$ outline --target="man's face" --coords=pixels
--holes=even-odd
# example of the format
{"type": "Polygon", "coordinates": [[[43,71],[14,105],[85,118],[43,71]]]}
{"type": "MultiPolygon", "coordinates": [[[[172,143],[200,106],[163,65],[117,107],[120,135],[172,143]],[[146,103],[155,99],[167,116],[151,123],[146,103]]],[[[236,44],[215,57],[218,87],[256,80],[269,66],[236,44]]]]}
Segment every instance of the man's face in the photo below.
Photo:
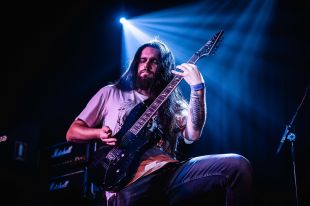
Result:
{"type": "Polygon", "coordinates": [[[141,56],[139,60],[138,70],[138,74],[139,78],[143,79],[146,78],[152,78],[154,77],[159,65],[159,51],[156,49],[151,47],[147,47],[142,50],[141,56]]]}
{"type": "Polygon", "coordinates": [[[147,47],[142,50],[141,55],[139,60],[138,69],[138,85],[143,89],[147,89],[153,82],[157,71],[159,66],[159,51],[156,49],[151,47],[147,47]]]}

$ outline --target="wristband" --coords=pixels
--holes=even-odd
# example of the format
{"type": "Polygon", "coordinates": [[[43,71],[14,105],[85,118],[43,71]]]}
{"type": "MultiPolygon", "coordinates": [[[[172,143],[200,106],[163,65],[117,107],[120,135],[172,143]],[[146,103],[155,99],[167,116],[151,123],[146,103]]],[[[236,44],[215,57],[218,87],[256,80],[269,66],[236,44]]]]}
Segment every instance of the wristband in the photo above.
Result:
{"type": "Polygon", "coordinates": [[[196,91],[201,90],[205,88],[205,83],[198,83],[200,84],[190,85],[190,86],[192,90],[196,91]]]}

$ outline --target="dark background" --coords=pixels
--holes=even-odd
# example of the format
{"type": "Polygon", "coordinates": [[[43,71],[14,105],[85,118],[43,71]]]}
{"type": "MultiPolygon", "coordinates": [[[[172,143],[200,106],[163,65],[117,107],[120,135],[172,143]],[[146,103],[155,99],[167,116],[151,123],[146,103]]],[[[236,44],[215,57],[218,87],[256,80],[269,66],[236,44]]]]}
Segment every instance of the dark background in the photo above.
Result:
{"type": "MultiPolygon", "coordinates": [[[[115,26],[116,12],[123,9],[130,10],[132,16],[135,16],[188,2],[184,1],[143,2],[137,1],[119,1],[104,3],[92,1],[15,1],[2,6],[2,48],[4,56],[1,67],[0,135],[8,135],[8,141],[0,143],[1,175],[1,194],[12,206],[27,203],[31,205],[44,205],[41,201],[44,197],[44,172],[42,172],[42,152],[48,146],[65,141],[65,134],[72,121],[85,105],[91,96],[102,86],[118,78],[120,74],[121,34],[121,25],[115,26]],[[17,141],[28,143],[26,161],[14,160],[14,144],[17,141]],[[92,75],[96,70],[96,76],[92,75]]],[[[254,172],[254,195],[255,205],[295,205],[290,150],[290,145],[286,142],[280,155],[274,155],[283,131],[300,103],[306,88],[310,83],[308,50],[309,46],[307,27],[309,26],[309,8],[305,2],[299,1],[292,3],[279,1],[277,14],[271,34],[276,40],[265,55],[276,70],[280,68],[276,79],[272,80],[261,77],[261,91],[266,94],[266,98],[277,97],[276,110],[277,105],[282,108],[282,118],[278,127],[255,125],[255,121],[249,122],[240,114],[250,129],[255,141],[242,145],[240,151],[252,161],[254,172]],[[250,151],[254,147],[262,148],[260,152],[250,151]],[[280,138],[268,139],[277,135],[280,138]],[[274,51],[273,46],[281,48],[274,51]]],[[[300,206],[309,204],[309,192],[305,191],[309,184],[308,170],[309,144],[309,104],[308,96],[296,119],[295,131],[297,135],[296,146],[296,166],[300,206]]],[[[192,154],[232,152],[230,148],[212,149],[212,135],[207,147],[197,151],[194,144],[192,154]]],[[[212,129],[207,127],[206,133],[212,129]]]]}

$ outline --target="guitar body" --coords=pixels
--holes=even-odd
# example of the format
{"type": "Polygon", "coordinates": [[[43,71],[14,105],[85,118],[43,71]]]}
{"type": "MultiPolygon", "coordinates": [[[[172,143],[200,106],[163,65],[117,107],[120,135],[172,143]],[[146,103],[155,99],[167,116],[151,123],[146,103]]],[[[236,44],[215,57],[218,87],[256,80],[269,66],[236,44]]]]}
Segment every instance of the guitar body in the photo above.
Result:
{"type": "Polygon", "coordinates": [[[89,165],[89,172],[91,180],[96,184],[102,186],[105,190],[112,191],[116,191],[127,184],[131,179],[135,173],[139,164],[141,156],[145,150],[149,148],[155,140],[157,135],[149,131],[143,130],[137,135],[135,135],[128,130],[134,124],[136,120],[146,109],[145,103],[140,103],[131,111],[121,129],[115,136],[118,140],[117,146],[111,146],[103,145],[98,148],[95,152],[89,165]]]}

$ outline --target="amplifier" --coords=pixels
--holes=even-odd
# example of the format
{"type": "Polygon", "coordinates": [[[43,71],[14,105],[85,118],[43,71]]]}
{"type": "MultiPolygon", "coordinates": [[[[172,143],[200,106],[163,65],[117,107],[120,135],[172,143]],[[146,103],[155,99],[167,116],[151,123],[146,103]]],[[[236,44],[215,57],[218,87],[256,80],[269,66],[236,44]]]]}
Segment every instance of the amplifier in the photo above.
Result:
{"type": "Polygon", "coordinates": [[[74,191],[80,194],[84,194],[86,189],[87,176],[86,175],[85,170],[79,170],[74,172],[57,176],[50,178],[48,191],[51,192],[57,192],[70,191],[74,191]]]}
{"type": "Polygon", "coordinates": [[[93,150],[93,148],[92,150],[93,145],[89,143],[78,143],[64,142],[48,147],[46,155],[46,160],[48,161],[44,163],[47,164],[49,170],[50,176],[55,176],[71,172],[76,171],[85,167],[87,162],[88,162],[90,154],[93,150]]]}
{"type": "Polygon", "coordinates": [[[81,169],[83,170],[78,170],[70,173],[64,174],[59,176],[51,177],[48,182],[48,191],[49,197],[53,198],[62,197],[67,197],[68,199],[71,197],[79,197],[89,199],[94,199],[97,188],[92,184],[94,183],[89,182],[87,176],[87,169],[81,169]]]}

